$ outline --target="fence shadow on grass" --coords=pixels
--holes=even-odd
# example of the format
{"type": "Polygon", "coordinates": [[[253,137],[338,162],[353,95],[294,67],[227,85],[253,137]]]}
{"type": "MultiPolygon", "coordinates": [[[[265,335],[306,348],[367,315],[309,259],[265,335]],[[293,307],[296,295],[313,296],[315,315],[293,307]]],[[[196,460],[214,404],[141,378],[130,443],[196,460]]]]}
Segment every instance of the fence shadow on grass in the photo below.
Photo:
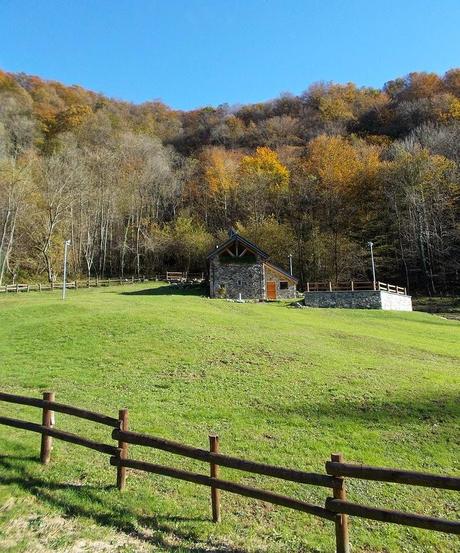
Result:
{"type": "Polygon", "coordinates": [[[206,296],[206,287],[201,285],[165,285],[152,288],[148,288],[132,291],[125,291],[121,292],[117,290],[116,293],[129,296],[170,296],[174,295],[187,296],[206,296]]]}
{"type": "Polygon", "coordinates": [[[41,502],[59,510],[65,517],[80,517],[88,519],[97,524],[125,534],[130,537],[149,544],[171,553],[206,553],[211,550],[215,553],[246,553],[241,549],[215,543],[207,545],[192,531],[188,531],[177,528],[177,523],[210,522],[207,518],[188,518],[176,516],[162,516],[154,514],[148,517],[139,515],[130,509],[123,497],[114,485],[100,486],[85,484],[56,483],[39,477],[27,469],[27,464],[36,460],[25,453],[24,457],[0,455],[0,484],[15,486],[23,491],[31,494],[41,502]],[[182,544],[175,545],[168,542],[167,535],[182,544]]]}

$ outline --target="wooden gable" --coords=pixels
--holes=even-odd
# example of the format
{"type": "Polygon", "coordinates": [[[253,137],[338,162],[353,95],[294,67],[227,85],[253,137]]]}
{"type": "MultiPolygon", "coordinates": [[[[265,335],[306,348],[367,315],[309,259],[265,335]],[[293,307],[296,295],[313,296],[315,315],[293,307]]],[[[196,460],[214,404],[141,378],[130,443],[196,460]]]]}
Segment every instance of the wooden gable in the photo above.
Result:
{"type": "Polygon", "coordinates": [[[241,260],[248,256],[252,256],[256,259],[258,255],[263,260],[268,259],[269,255],[258,247],[257,245],[237,234],[233,234],[229,239],[219,246],[208,255],[208,259],[210,259],[225,252],[225,256],[232,258],[241,260]]]}

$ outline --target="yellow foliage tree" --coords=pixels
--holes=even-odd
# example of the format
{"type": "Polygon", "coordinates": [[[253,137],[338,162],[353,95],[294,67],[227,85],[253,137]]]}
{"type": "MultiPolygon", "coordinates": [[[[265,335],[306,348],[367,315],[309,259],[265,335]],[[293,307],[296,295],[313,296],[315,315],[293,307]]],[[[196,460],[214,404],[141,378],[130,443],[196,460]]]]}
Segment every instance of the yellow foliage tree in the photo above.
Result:
{"type": "Polygon", "coordinates": [[[56,117],[56,122],[54,131],[55,133],[71,130],[81,125],[85,120],[85,119],[91,115],[92,111],[90,107],[86,105],[73,105],[58,113],[56,117]]]}
{"type": "Polygon", "coordinates": [[[257,147],[255,155],[243,157],[241,164],[241,173],[244,179],[253,183],[262,185],[267,191],[277,193],[285,191],[288,189],[290,175],[289,171],[280,161],[276,152],[266,147],[257,147]]]}
{"type": "Polygon", "coordinates": [[[238,184],[238,173],[240,156],[238,153],[218,147],[214,147],[205,149],[201,156],[205,184],[209,195],[218,207],[223,210],[225,224],[229,224],[229,212],[238,184]]]}
{"type": "Polygon", "coordinates": [[[222,148],[216,148],[206,149],[203,154],[204,176],[209,189],[210,193],[214,195],[222,193],[226,194],[237,187],[238,182],[237,178],[238,162],[238,157],[235,153],[222,148]]]}
{"type": "Polygon", "coordinates": [[[306,168],[307,172],[313,175],[326,187],[338,187],[343,188],[349,186],[355,177],[359,170],[361,165],[357,151],[353,147],[350,142],[339,136],[330,137],[325,135],[321,135],[310,142],[308,148],[307,153],[306,168]]]}
{"type": "Polygon", "coordinates": [[[242,184],[246,197],[246,206],[251,206],[252,212],[257,220],[267,215],[279,213],[281,204],[281,200],[289,190],[290,173],[286,166],[282,164],[276,152],[267,147],[258,147],[254,155],[243,157],[240,167],[240,176],[242,184]]]}

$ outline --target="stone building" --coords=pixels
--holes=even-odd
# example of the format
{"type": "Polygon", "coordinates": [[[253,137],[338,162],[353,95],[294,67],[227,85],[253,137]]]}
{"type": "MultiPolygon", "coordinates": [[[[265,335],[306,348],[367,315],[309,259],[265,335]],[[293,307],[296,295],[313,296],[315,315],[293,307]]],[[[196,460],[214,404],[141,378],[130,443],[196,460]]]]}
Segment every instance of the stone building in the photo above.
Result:
{"type": "Polygon", "coordinates": [[[229,238],[208,255],[210,296],[214,298],[249,299],[270,300],[295,298],[298,280],[282,269],[269,262],[269,255],[253,243],[231,230],[229,238]]]}

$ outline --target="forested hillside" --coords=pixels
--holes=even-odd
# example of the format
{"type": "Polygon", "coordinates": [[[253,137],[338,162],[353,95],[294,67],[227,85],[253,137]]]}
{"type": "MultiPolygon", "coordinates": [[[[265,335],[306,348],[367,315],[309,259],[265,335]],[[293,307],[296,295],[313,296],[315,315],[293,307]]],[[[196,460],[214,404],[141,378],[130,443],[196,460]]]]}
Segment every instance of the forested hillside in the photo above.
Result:
{"type": "Polygon", "coordinates": [[[370,277],[367,241],[374,241],[378,278],[408,286],[410,290],[436,294],[460,289],[460,69],[452,69],[442,76],[430,73],[415,73],[386,83],[382,90],[329,83],[314,84],[299,96],[284,94],[275,100],[253,105],[208,107],[188,112],[175,111],[158,101],[136,105],[111,99],[76,86],[71,87],[22,74],[0,73],[0,284],[16,280],[53,279],[62,272],[63,240],[71,238],[69,275],[149,275],[166,269],[203,270],[207,251],[233,226],[273,255],[273,260],[286,267],[289,252],[294,255],[294,271],[303,281],[370,277]]]}

